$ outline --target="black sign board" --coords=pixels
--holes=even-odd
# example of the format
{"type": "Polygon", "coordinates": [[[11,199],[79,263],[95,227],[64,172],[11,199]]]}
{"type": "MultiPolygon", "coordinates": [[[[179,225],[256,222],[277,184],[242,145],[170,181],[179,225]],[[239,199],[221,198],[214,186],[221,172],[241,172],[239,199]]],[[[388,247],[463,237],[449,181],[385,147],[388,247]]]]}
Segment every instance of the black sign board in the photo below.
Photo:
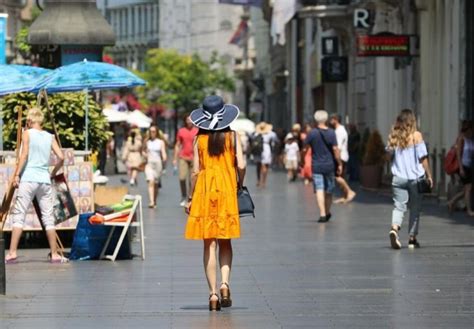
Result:
{"type": "Polygon", "coordinates": [[[336,37],[323,37],[322,40],[322,55],[325,56],[336,56],[339,54],[338,51],[338,38],[336,37]]]}
{"type": "Polygon", "coordinates": [[[348,77],[348,61],[347,57],[334,56],[330,57],[324,57],[322,60],[322,82],[343,82],[347,81],[348,77]]]}
{"type": "Polygon", "coordinates": [[[419,51],[418,38],[416,35],[377,35],[357,35],[357,56],[394,56],[398,57],[403,56],[417,56],[419,51]]]}

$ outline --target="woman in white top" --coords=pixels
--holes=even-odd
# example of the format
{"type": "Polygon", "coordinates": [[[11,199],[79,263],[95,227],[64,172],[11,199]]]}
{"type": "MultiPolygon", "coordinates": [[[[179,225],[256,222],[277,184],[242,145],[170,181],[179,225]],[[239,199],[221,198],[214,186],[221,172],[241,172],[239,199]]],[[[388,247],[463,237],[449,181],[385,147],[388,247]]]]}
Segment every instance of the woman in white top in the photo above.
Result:
{"type": "Polygon", "coordinates": [[[64,160],[64,155],[59,145],[54,136],[42,129],[42,124],[45,117],[39,108],[32,108],[28,110],[27,123],[28,129],[23,133],[21,151],[18,165],[15,171],[13,180],[14,186],[18,189],[13,207],[10,215],[12,222],[12,233],[9,252],[6,256],[5,261],[8,264],[16,263],[17,259],[17,250],[23,230],[27,213],[34,198],[37,198],[41,214],[41,218],[44,225],[49,245],[51,250],[50,257],[50,262],[55,263],[64,263],[68,260],[59,254],[56,242],[56,235],[54,213],[54,193],[51,184],[51,180],[62,167],[64,160]],[[49,160],[52,151],[59,160],[52,172],[49,172],[49,160]]]}
{"type": "Polygon", "coordinates": [[[410,206],[409,224],[408,227],[409,235],[408,248],[420,248],[417,238],[420,218],[421,202],[421,195],[418,191],[417,180],[424,176],[432,188],[433,182],[429,164],[427,148],[422,135],[417,129],[415,116],[411,110],[406,109],[401,111],[395,122],[389,135],[387,148],[392,154],[392,163],[391,170],[393,175],[392,186],[394,206],[392,214],[392,226],[389,234],[391,245],[393,249],[401,249],[402,246],[399,239],[399,233],[405,214],[410,206]]]}
{"type": "Polygon", "coordinates": [[[146,147],[145,151],[147,159],[147,164],[145,168],[145,173],[148,184],[149,204],[149,208],[156,208],[156,201],[158,193],[160,179],[163,171],[163,164],[167,161],[166,145],[164,141],[158,137],[158,128],[153,125],[149,128],[149,138],[146,142],[145,148],[146,147]]]}

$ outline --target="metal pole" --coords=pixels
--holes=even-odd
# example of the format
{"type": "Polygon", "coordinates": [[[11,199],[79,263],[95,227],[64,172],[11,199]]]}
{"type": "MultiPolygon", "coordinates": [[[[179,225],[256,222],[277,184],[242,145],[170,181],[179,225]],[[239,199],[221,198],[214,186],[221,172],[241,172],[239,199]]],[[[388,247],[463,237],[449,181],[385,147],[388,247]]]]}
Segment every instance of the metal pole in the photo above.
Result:
{"type": "Polygon", "coordinates": [[[88,151],[89,151],[89,108],[88,99],[89,101],[88,90],[89,89],[85,89],[85,150],[88,151]]]}
{"type": "MultiPolygon", "coordinates": [[[[250,37],[248,29],[244,37],[243,53],[244,69],[244,82],[245,112],[247,119],[250,114],[250,100],[249,71],[248,73],[249,67],[249,37],[250,37]]],[[[248,5],[243,7],[244,12],[241,18],[247,25],[250,18],[250,10],[248,5]]]]}

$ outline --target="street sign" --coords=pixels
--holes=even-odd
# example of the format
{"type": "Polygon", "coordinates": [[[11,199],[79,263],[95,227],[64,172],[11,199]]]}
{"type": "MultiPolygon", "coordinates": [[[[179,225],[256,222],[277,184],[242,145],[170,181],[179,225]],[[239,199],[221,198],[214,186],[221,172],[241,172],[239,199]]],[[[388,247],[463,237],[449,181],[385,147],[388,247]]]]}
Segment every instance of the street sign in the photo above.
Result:
{"type": "Polygon", "coordinates": [[[3,13],[0,13],[0,64],[6,64],[6,49],[7,29],[7,23],[8,15],[3,13]]]}
{"type": "Polygon", "coordinates": [[[370,18],[370,14],[369,10],[362,8],[358,8],[354,10],[353,21],[353,23],[355,28],[362,28],[367,29],[370,27],[371,23],[369,22],[370,18]]]}
{"type": "Polygon", "coordinates": [[[330,57],[324,57],[322,60],[322,82],[343,82],[347,81],[348,75],[348,61],[347,57],[332,56],[330,57]]]}
{"type": "Polygon", "coordinates": [[[414,56],[418,55],[418,37],[414,35],[357,35],[357,56],[414,56]]]}
{"type": "Polygon", "coordinates": [[[338,54],[338,38],[336,37],[323,37],[322,40],[322,55],[325,56],[337,56],[338,54]]]}

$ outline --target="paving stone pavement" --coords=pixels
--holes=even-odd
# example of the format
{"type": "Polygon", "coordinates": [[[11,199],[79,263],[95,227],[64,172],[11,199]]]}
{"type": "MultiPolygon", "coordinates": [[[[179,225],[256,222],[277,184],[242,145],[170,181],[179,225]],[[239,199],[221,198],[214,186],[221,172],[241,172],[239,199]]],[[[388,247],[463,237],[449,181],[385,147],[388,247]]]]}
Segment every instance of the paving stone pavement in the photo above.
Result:
{"type": "MultiPolygon", "coordinates": [[[[51,265],[44,261],[47,250],[21,250],[20,264],[7,266],[7,297],[0,297],[0,328],[244,328],[474,328],[474,220],[458,213],[450,218],[445,209],[432,201],[427,201],[420,228],[421,250],[410,251],[406,247],[397,252],[389,248],[388,231],[390,225],[391,207],[389,197],[361,191],[353,204],[334,206],[332,220],[326,224],[317,224],[318,215],[311,187],[298,183],[287,184],[284,173],[272,172],[266,192],[254,189],[254,168],[250,168],[248,182],[257,206],[257,219],[242,219],[242,239],[234,240],[234,262],[231,283],[234,306],[217,313],[207,311],[207,286],[202,267],[202,246],[200,241],[187,241],[182,238],[186,216],[180,207],[177,178],[169,174],[165,176],[157,210],[144,209],[147,260],[73,262],[66,265],[51,265]]],[[[145,182],[141,176],[138,191],[145,193],[145,182]]],[[[402,230],[402,240],[406,246],[406,225],[402,230]]],[[[119,177],[113,177],[112,184],[119,182],[119,177]]]]}

